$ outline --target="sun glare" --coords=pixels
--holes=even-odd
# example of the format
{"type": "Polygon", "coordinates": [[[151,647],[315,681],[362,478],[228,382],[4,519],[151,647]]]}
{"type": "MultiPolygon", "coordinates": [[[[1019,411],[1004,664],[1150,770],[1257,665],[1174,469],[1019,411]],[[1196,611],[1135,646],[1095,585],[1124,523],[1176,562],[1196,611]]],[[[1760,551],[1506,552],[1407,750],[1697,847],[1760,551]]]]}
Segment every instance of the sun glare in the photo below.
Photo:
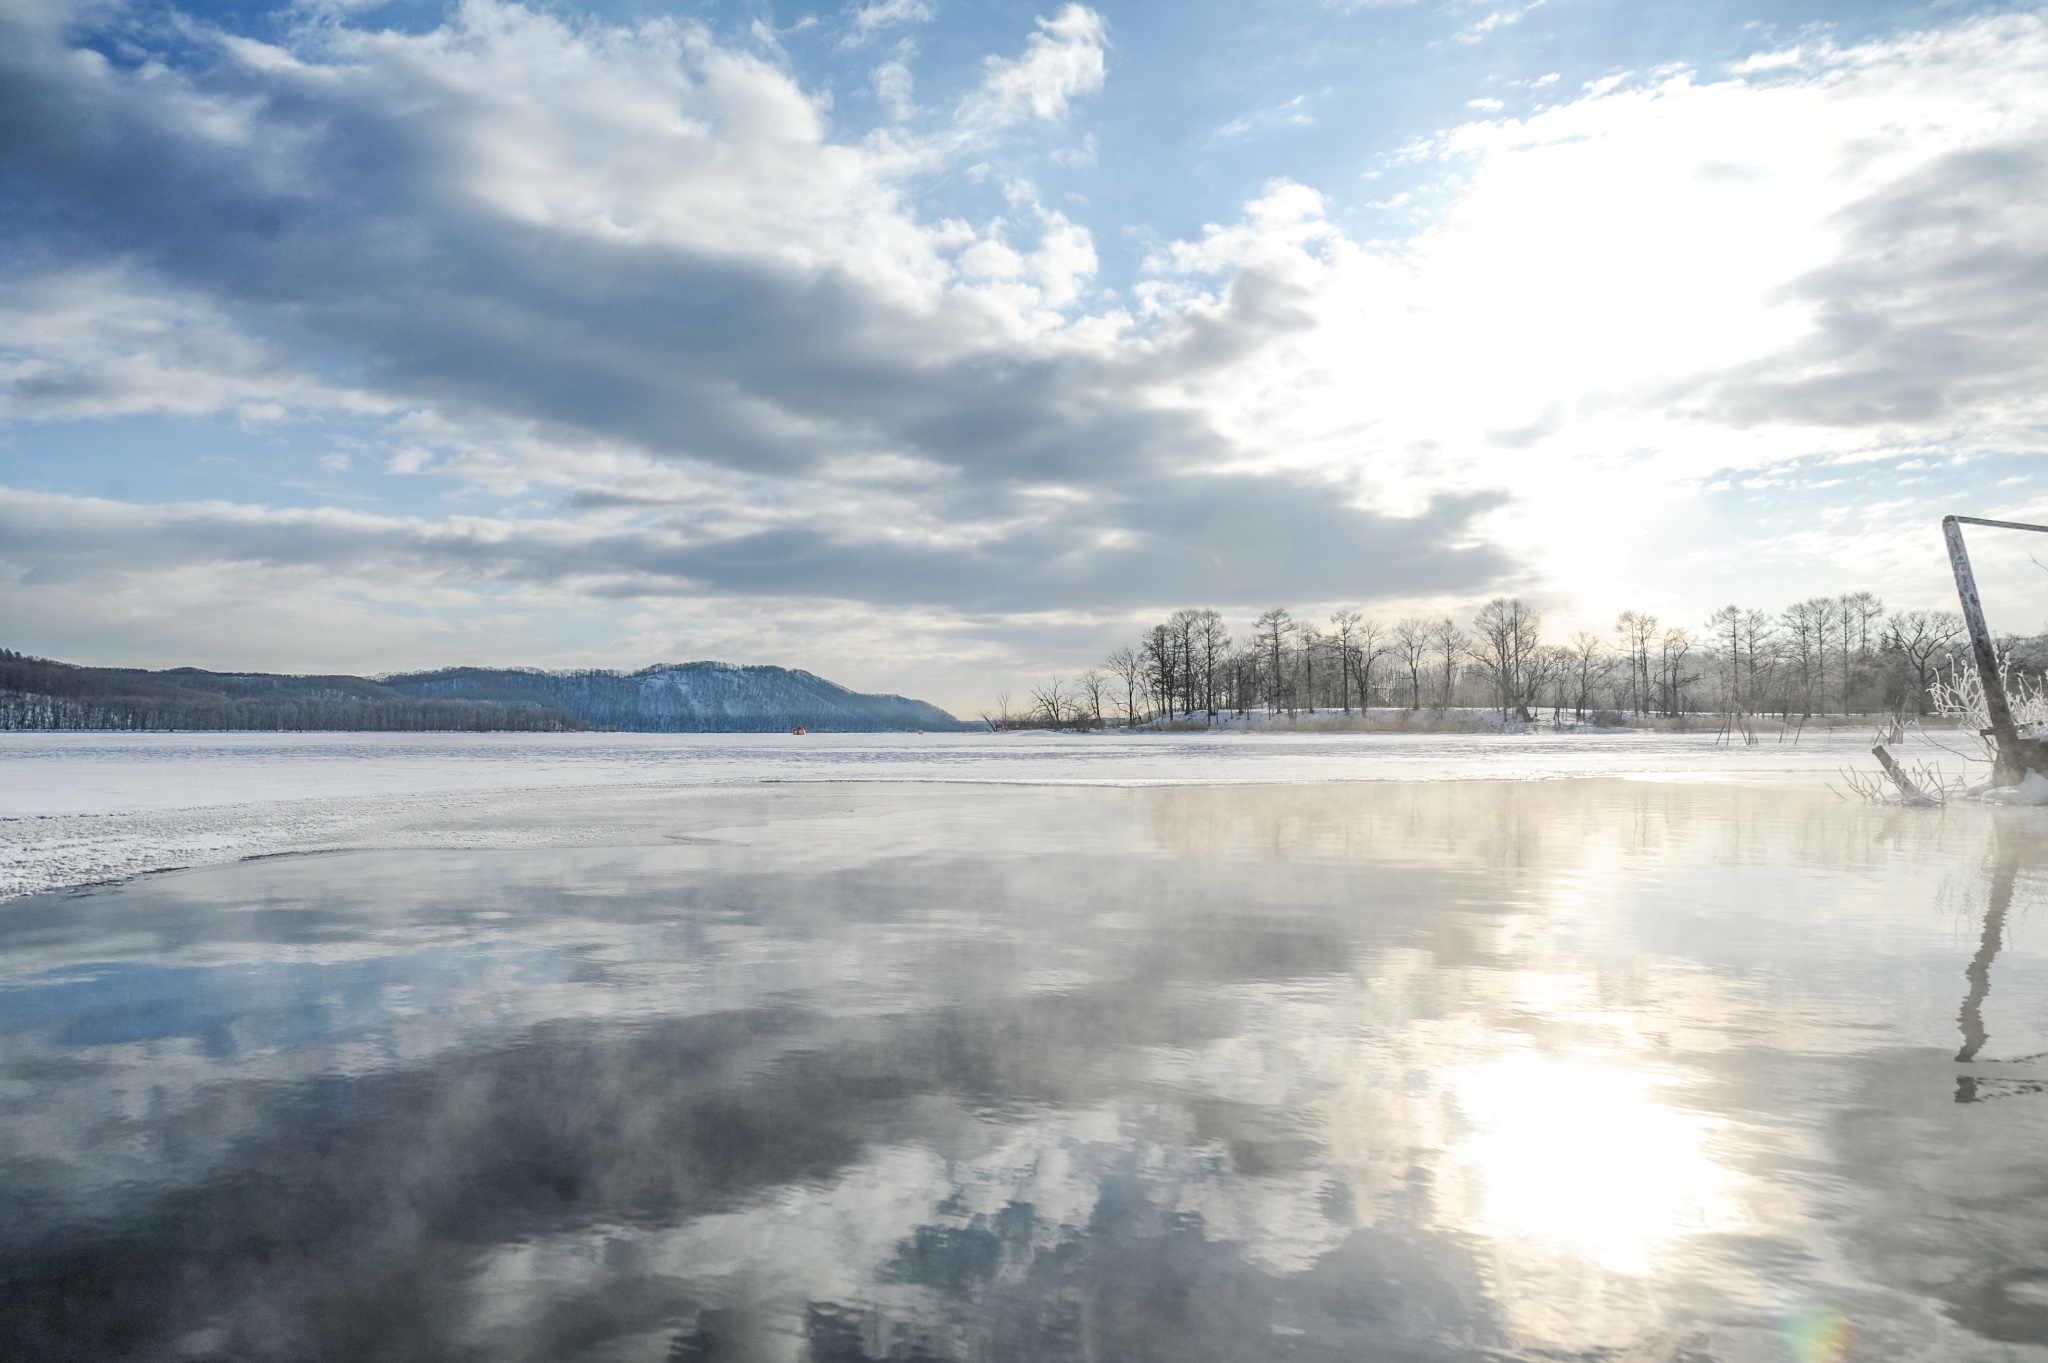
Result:
{"type": "Polygon", "coordinates": [[[1668,1082],[1656,1074],[1523,1051],[1468,1071],[1453,1081],[1452,1092],[1474,1132],[1454,1159],[1467,1172],[1476,1209],[1468,1228],[1498,1238],[1540,1242],[1577,1254],[1612,1272],[1644,1274],[1656,1247],[1681,1235],[1731,1228],[1738,1220],[1728,1174],[1705,1150],[1711,1121],[1660,1101],[1668,1082]]]}

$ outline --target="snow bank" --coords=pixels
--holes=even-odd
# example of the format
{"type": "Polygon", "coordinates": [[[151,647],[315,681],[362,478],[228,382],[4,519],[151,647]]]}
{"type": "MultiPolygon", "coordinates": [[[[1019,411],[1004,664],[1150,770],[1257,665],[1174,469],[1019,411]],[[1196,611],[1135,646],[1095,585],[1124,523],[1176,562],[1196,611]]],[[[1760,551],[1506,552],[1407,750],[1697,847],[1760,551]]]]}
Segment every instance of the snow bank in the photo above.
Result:
{"type": "Polygon", "coordinates": [[[2030,770],[2025,773],[2021,781],[2011,786],[1987,788],[1981,791],[1977,798],[1986,803],[1996,804],[2038,806],[2048,805],[2048,778],[2044,778],[2040,773],[2030,770]]]}

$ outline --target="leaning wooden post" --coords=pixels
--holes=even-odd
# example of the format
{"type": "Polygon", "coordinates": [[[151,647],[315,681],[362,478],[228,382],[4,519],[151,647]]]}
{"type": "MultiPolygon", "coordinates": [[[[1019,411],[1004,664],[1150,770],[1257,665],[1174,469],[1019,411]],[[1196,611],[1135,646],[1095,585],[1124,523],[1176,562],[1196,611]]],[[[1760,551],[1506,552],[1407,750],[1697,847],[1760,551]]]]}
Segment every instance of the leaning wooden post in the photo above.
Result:
{"type": "Polygon", "coordinates": [[[1882,743],[1873,747],[1872,752],[1885,772],[1895,784],[1904,800],[1908,801],[1925,800],[1924,795],[1914,784],[1904,770],[1890,754],[1882,743]]]}
{"type": "Polygon", "coordinates": [[[1995,648],[1985,619],[1958,517],[1949,515],[1942,522],[1951,564],[1985,699],[1989,721],[1997,752],[1993,780],[1998,785],[2018,783],[2027,768],[2000,675],[1995,648]]]}

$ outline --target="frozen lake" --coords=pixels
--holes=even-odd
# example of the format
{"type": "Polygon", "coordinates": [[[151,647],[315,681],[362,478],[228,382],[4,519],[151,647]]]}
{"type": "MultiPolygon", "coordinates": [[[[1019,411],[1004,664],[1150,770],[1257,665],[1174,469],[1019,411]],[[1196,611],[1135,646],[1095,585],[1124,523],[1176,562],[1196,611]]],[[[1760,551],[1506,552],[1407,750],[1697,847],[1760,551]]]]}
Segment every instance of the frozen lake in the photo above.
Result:
{"type": "MultiPolygon", "coordinates": [[[[1365,780],[1253,784],[677,784],[562,796],[568,822],[598,818],[610,845],[565,843],[541,793],[501,805],[537,832],[527,847],[366,850],[235,863],[17,900],[0,909],[0,1341],[18,1358],[285,1360],[1334,1360],[2008,1360],[2048,1355],[2048,935],[2048,810],[1876,808],[1841,802],[1783,760],[1705,779],[1365,780]]],[[[882,746],[814,745],[793,762],[869,762],[882,746]]],[[[1684,777],[1697,751],[1630,772],[1684,777]]],[[[409,800],[421,790],[380,787],[347,798],[409,800]]]]}
{"type": "Polygon", "coordinates": [[[1252,732],[1102,734],[696,734],[0,733],[0,818],[154,810],[252,802],[506,790],[777,781],[948,781],[1111,785],[1261,783],[1344,780],[1538,779],[1572,775],[1666,774],[1747,781],[1834,770],[1843,761],[1867,760],[1869,729],[1811,730],[1795,744],[1771,740],[1730,748],[1710,732],[1439,734],[1252,732]]]}
{"type": "MultiPolygon", "coordinates": [[[[139,874],[293,851],[405,846],[463,847],[616,844],[667,825],[669,803],[681,788],[794,782],[925,782],[1102,786],[1557,778],[1583,775],[1820,787],[1846,763],[1871,770],[1869,729],[1811,730],[1799,741],[1728,747],[1709,733],[1405,735],[1293,733],[870,735],[0,733],[0,897],[139,874]]],[[[1954,754],[1918,735],[1904,756],[1963,766],[1954,754]]]]}

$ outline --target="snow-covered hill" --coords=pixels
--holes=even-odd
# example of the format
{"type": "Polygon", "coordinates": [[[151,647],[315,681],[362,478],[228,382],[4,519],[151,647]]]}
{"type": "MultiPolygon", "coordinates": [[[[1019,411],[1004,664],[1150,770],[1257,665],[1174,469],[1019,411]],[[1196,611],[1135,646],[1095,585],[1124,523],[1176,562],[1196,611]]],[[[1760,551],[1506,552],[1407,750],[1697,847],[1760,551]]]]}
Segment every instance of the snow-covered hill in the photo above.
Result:
{"type": "Polygon", "coordinates": [[[658,665],[628,674],[605,671],[558,673],[521,669],[456,668],[383,678],[384,687],[416,697],[526,703],[556,708],[595,728],[648,732],[767,732],[801,726],[817,731],[856,732],[961,730],[967,726],[934,705],[900,696],[857,693],[804,671],[770,666],[740,666],[709,661],[658,665]]]}

